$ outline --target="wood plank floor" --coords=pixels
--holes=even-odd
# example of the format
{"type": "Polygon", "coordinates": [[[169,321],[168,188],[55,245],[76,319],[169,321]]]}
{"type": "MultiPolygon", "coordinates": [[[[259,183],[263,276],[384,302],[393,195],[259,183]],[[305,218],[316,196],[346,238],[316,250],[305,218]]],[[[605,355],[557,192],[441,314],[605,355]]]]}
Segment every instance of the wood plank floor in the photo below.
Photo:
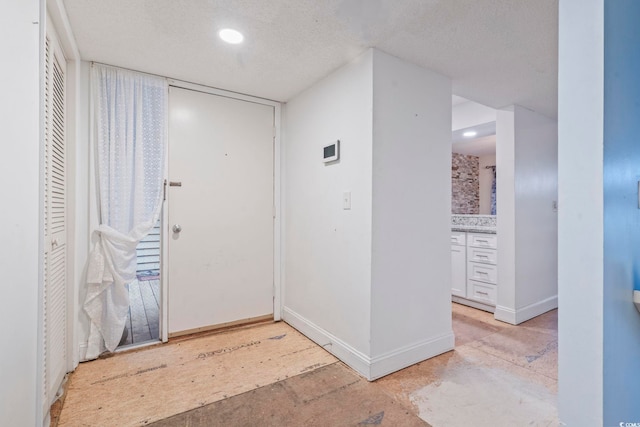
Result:
{"type": "Polygon", "coordinates": [[[122,346],[141,343],[159,339],[159,313],[160,291],[160,279],[153,280],[136,280],[128,285],[129,295],[130,301],[129,312],[126,323],[126,328],[128,329],[126,338],[119,344],[122,346]]]}

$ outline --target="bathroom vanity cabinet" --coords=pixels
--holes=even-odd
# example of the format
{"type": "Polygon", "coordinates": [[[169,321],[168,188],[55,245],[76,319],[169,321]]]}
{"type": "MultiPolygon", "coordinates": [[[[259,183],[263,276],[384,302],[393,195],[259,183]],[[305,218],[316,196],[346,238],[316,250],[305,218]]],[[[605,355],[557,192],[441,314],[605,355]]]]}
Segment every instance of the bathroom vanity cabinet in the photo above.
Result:
{"type": "Polygon", "coordinates": [[[452,300],[457,302],[494,313],[497,297],[497,234],[489,232],[452,231],[451,238],[452,278],[452,300]]]}

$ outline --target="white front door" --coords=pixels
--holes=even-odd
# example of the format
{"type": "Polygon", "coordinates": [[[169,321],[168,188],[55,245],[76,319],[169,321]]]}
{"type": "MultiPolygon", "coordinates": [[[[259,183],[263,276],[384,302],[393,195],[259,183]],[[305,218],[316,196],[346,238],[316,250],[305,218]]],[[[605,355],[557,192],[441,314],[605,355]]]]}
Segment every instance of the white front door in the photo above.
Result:
{"type": "Polygon", "coordinates": [[[170,87],[169,154],[168,249],[168,334],[175,335],[181,332],[202,330],[214,326],[273,314],[273,280],[274,242],[273,238],[274,174],[274,107],[181,88],[170,87]]]}

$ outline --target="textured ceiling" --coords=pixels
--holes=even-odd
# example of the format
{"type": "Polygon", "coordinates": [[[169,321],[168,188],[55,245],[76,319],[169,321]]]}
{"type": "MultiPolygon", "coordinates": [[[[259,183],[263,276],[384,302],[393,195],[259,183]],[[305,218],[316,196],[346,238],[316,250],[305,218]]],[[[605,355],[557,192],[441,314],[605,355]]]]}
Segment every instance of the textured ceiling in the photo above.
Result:
{"type": "Polygon", "coordinates": [[[391,54],[448,76],[453,80],[453,93],[495,108],[515,103],[551,117],[557,116],[557,0],[192,0],[64,0],[65,6],[83,59],[101,62],[284,102],[372,46],[391,54]],[[225,27],[236,28],[245,34],[245,44],[229,46],[217,38],[217,30],[225,27]]]}
{"type": "Polygon", "coordinates": [[[487,123],[479,124],[465,128],[452,131],[452,152],[467,155],[479,156],[496,153],[496,121],[487,123]],[[477,135],[472,138],[463,136],[466,131],[475,131],[477,135]]]}
{"type": "Polygon", "coordinates": [[[476,156],[482,156],[491,154],[496,155],[496,136],[494,133],[493,135],[485,136],[455,143],[452,145],[452,152],[460,154],[476,156]]]}

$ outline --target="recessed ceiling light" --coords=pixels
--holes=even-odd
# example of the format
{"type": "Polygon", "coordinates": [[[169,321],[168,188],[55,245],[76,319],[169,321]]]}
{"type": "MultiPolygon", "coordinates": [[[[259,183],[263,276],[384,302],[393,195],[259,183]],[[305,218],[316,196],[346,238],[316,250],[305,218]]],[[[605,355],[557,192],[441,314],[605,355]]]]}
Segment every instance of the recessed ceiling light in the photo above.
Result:
{"type": "Polygon", "coordinates": [[[477,135],[477,132],[475,131],[467,131],[463,133],[464,138],[465,137],[469,137],[467,138],[473,137],[477,135]]]}
{"type": "Polygon", "coordinates": [[[238,44],[243,42],[244,36],[239,31],[232,29],[221,29],[218,34],[221,39],[226,42],[232,44],[238,44]]]}

